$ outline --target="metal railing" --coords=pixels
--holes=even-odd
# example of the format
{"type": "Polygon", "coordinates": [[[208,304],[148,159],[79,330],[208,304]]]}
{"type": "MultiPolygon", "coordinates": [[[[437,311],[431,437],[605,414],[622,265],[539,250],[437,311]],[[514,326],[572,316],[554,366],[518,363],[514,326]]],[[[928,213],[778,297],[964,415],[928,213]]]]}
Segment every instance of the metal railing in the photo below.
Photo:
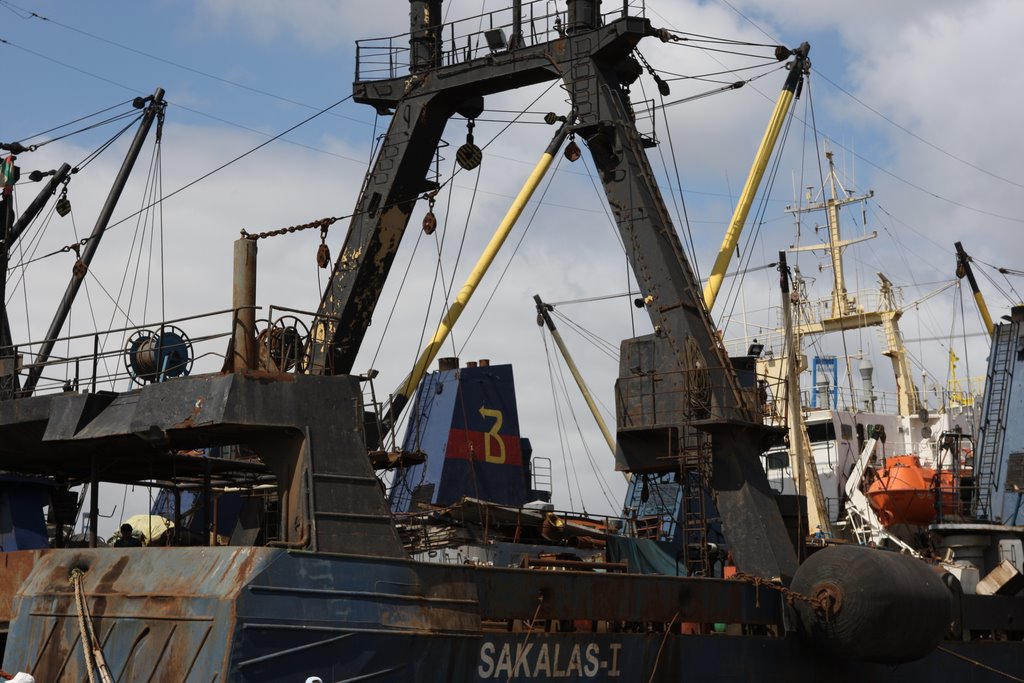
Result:
{"type": "MultiPolygon", "coordinates": [[[[440,27],[439,66],[452,66],[465,63],[494,53],[507,51],[511,40],[518,34],[522,42],[517,47],[530,47],[564,37],[567,23],[567,12],[563,3],[545,0],[521,3],[522,24],[517,28],[514,22],[512,6],[447,23],[440,27]],[[486,34],[499,30],[503,39],[495,44],[497,33],[486,34]]],[[[410,32],[384,37],[356,41],[355,82],[398,78],[410,70],[410,32]]],[[[613,10],[602,13],[602,24],[627,16],[646,17],[645,0],[624,0],[613,10]]]]}
{"type": "MultiPolygon", "coordinates": [[[[43,345],[43,339],[0,348],[0,356],[14,357],[13,370],[22,380],[33,368],[41,368],[41,376],[33,394],[103,390],[124,391],[141,382],[138,370],[132,367],[126,346],[143,335],[150,335],[159,341],[169,329],[182,330],[190,328],[185,339],[190,350],[187,360],[174,359],[175,365],[153,368],[154,379],[189,373],[194,370],[217,371],[223,367],[231,337],[234,309],[225,309],[203,314],[100,331],[64,336],[55,340],[55,348],[64,349],[63,355],[52,354],[45,362],[36,364],[30,360],[43,345]]],[[[167,359],[158,343],[148,350],[157,357],[167,359]]],[[[8,388],[8,398],[21,395],[20,389],[8,388]]]]}

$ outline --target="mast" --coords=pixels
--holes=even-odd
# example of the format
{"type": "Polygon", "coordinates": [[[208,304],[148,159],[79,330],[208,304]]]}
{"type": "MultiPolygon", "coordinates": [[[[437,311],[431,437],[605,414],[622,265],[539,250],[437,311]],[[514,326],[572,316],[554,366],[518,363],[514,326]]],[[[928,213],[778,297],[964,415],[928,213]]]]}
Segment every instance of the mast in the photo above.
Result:
{"type": "Polygon", "coordinates": [[[961,242],[957,241],[954,246],[956,250],[957,264],[956,275],[960,279],[966,276],[979,312],[984,322],[987,333],[991,337],[994,333],[994,325],[983,296],[978,285],[971,266],[971,258],[964,250],[961,242]]]}
{"type": "MultiPolygon", "coordinates": [[[[614,458],[616,451],[615,442],[602,416],[599,411],[591,393],[573,359],[550,315],[553,306],[542,301],[539,295],[534,295],[538,318],[538,325],[544,325],[548,328],[574,379],[614,458]]],[[[629,472],[622,472],[627,482],[631,480],[629,472]]]]}
{"type": "MultiPolygon", "coordinates": [[[[448,118],[458,111],[471,120],[482,112],[484,96],[559,79],[575,107],[567,129],[584,140],[598,171],[656,335],[625,342],[659,350],[645,357],[641,373],[620,364],[620,380],[638,389],[618,405],[617,467],[635,472],[673,472],[696,438],[711,439],[712,487],[724,525],[733,531],[728,542],[738,568],[759,576],[787,579],[796,571],[796,558],[758,456],[779,434],[764,423],[759,409],[741,386],[702,301],[702,288],[686,256],[649,162],[643,137],[637,131],[629,87],[643,71],[632,52],[643,38],[672,35],[653,26],[648,18],[630,15],[628,4],[620,12],[601,13],[598,0],[569,1],[567,14],[551,13],[553,29],[529,37],[529,45],[510,47],[497,29],[485,55],[474,49],[443,51],[440,1],[411,1],[412,74],[389,70],[381,81],[364,78],[364,65],[357,62],[353,99],[392,116],[389,129],[369,172],[314,321],[308,353],[310,374],[349,374],[418,197],[438,186],[427,177],[448,118]],[[667,381],[651,382],[654,373],[667,381]]],[[[379,44],[399,61],[403,59],[392,38],[379,44]]],[[[370,55],[378,45],[359,43],[370,55]]],[[[380,73],[368,64],[365,74],[380,73]]]]}
{"type": "Polygon", "coordinates": [[[413,369],[392,396],[388,419],[393,424],[430,366],[450,332],[501,248],[536,189],[545,175],[568,133],[567,124],[563,123],[559,128],[516,197],[466,281],[447,311],[434,336],[422,352],[413,369]]]}
{"type": "MultiPolygon", "coordinates": [[[[146,98],[137,98],[136,103],[140,107],[149,102],[126,156],[80,257],[80,261],[87,269],[99,246],[100,242],[154,120],[159,117],[161,122],[165,105],[163,88],[157,88],[153,95],[146,98]]],[[[84,278],[84,270],[81,276],[73,274],[26,380],[23,391],[27,395],[31,394],[40,378],[55,343],[60,334],[84,278]]]]}
{"type": "Polygon", "coordinates": [[[837,332],[873,326],[882,326],[886,341],[886,350],[882,353],[891,359],[896,379],[898,411],[901,416],[917,415],[922,406],[915,384],[898,322],[902,315],[897,300],[897,291],[883,273],[878,273],[880,284],[877,309],[869,310],[847,291],[843,261],[843,252],[848,246],[877,237],[877,232],[843,240],[840,225],[840,208],[856,202],[863,202],[875,195],[873,191],[855,197],[844,188],[835,171],[832,151],[826,151],[829,171],[826,181],[830,197],[803,207],[787,207],[787,212],[792,213],[799,219],[800,214],[811,211],[826,211],[829,242],[789,248],[791,252],[824,251],[828,254],[833,273],[833,285],[828,316],[795,325],[796,336],[837,332]]]}
{"type": "Polygon", "coordinates": [[[784,251],[779,251],[779,261],[780,283],[786,343],[787,423],[790,452],[796,459],[797,467],[796,483],[799,495],[806,497],[808,487],[811,492],[807,508],[809,529],[819,528],[826,534],[831,535],[832,531],[823,492],[811,449],[801,406],[799,386],[799,338],[795,331],[792,319],[792,299],[790,293],[789,272],[784,251]]]}
{"type": "MultiPolygon", "coordinates": [[[[16,353],[12,345],[12,339],[6,307],[6,285],[10,236],[14,222],[13,195],[6,186],[5,179],[0,170],[0,187],[3,193],[0,203],[0,399],[7,397],[17,387],[18,379],[16,367],[17,363],[16,353]]],[[[11,177],[10,184],[13,185],[17,178],[18,170],[14,167],[12,158],[10,171],[11,177]]]]}
{"type": "MultiPolygon", "coordinates": [[[[13,340],[6,305],[6,283],[10,251],[26,228],[38,215],[59,184],[63,183],[70,175],[72,167],[65,162],[55,171],[51,171],[51,177],[19,218],[14,222],[13,203],[8,196],[4,198],[1,218],[3,227],[0,231],[0,359],[6,358],[11,359],[11,368],[0,368],[0,397],[7,396],[10,392],[18,390],[20,381],[15,366],[17,362],[13,346],[13,340]]],[[[30,174],[30,179],[36,180],[35,173],[30,174]]]]}
{"type": "Polygon", "coordinates": [[[829,166],[829,172],[825,182],[828,183],[830,196],[822,201],[811,203],[804,207],[787,207],[787,211],[797,216],[805,212],[825,210],[827,215],[828,241],[825,245],[817,244],[790,248],[791,252],[823,250],[828,251],[833,273],[833,284],[831,318],[836,319],[850,314],[857,303],[849,298],[845,281],[843,262],[843,251],[845,247],[877,237],[877,232],[844,241],[841,236],[839,213],[841,207],[866,200],[873,197],[873,191],[857,196],[850,195],[839,180],[834,167],[833,152],[825,151],[829,166]]]}
{"type": "Polygon", "coordinates": [[[758,149],[717,257],[703,292],[704,305],[710,311],[713,307],[746,221],[749,212],[780,133],[784,120],[792,102],[799,97],[805,74],[809,73],[810,63],[807,57],[810,47],[805,41],[793,54],[796,58],[791,65],[790,70],[758,149]]]}

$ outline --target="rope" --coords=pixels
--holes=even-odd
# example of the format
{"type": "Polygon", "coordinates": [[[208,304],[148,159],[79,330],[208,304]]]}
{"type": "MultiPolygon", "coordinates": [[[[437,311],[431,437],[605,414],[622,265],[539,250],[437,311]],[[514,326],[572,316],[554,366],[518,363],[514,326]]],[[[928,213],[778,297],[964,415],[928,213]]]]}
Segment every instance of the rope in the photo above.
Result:
{"type": "Polygon", "coordinates": [[[679,616],[679,612],[677,611],[666,628],[658,650],[652,671],[647,683],[653,683],[659,665],[662,652],[666,642],[676,621],[679,616]]]}
{"type": "Polygon", "coordinates": [[[74,568],[70,574],[69,581],[74,587],[80,637],[85,658],[89,683],[96,683],[95,673],[98,669],[102,683],[113,683],[113,679],[110,673],[103,654],[102,649],[96,637],[85,599],[84,588],[82,581],[85,573],[82,569],[74,568]]]}
{"type": "Polygon", "coordinates": [[[534,624],[538,617],[544,601],[543,593],[538,593],[538,603],[532,618],[528,623],[526,632],[523,640],[522,647],[517,648],[517,655],[508,678],[506,679],[506,683],[510,682],[520,662],[526,651],[526,645],[533,630],[534,624]]]}
{"type": "Polygon", "coordinates": [[[1019,683],[1024,683],[1024,678],[1017,677],[1012,674],[1002,671],[966,656],[939,645],[936,649],[956,657],[973,665],[1004,677],[1012,681],[1019,683]]]}

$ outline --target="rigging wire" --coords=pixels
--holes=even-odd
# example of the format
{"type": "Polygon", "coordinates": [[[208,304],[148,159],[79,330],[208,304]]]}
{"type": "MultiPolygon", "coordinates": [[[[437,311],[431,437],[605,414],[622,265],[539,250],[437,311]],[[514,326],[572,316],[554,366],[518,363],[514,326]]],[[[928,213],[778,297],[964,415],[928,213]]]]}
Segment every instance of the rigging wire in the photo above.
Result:
{"type": "Polygon", "coordinates": [[[640,291],[628,291],[613,294],[599,295],[590,297],[552,302],[548,305],[555,307],[572,304],[587,303],[603,301],[618,298],[639,296],[640,291]]]}
{"type": "MultiPolygon", "coordinates": [[[[20,46],[0,37],[0,44],[5,44],[79,73],[131,92],[140,92],[139,88],[134,88],[45,55],[20,46]]],[[[185,105],[175,101],[167,100],[168,105],[223,124],[262,136],[267,136],[265,132],[185,105]]],[[[328,150],[284,138],[281,140],[288,144],[322,154],[350,161],[362,163],[362,160],[344,155],[328,150]]],[[[353,120],[366,125],[370,125],[364,121],[353,120]]],[[[331,113],[320,110],[320,113],[331,113]]]]}
{"type": "Polygon", "coordinates": [[[663,97],[661,105],[655,105],[647,109],[637,110],[637,115],[646,115],[651,113],[655,109],[663,109],[680,104],[685,104],[700,100],[709,97],[731,91],[736,90],[765,76],[776,72],[781,67],[776,67],[771,70],[748,79],[732,82],[717,88],[679,99],[668,102],[664,102],[663,97]]]}
{"type": "MultiPolygon", "coordinates": [[[[582,448],[590,464],[599,488],[610,509],[614,510],[616,506],[610,494],[610,488],[592,452],[584,436],[570,396],[569,386],[565,377],[563,363],[556,360],[554,364],[557,372],[557,381],[577,434],[582,448]]],[[[574,465],[574,474],[581,499],[581,503],[584,513],[586,512],[586,505],[578,478],[578,474],[574,465]]]]}
{"type": "MultiPolygon", "coordinates": [[[[133,100],[128,100],[121,102],[88,115],[82,116],[71,121],[34,134],[22,137],[18,139],[19,143],[23,144],[28,141],[67,127],[133,102],[133,100]]],[[[40,143],[34,143],[33,147],[36,149],[44,145],[57,140],[63,139],[72,135],[90,130],[134,114],[134,109],[103,120],[88,126],[40,143]]]]}
{"type": "Polygon", "coordinates": [[[725,38],[711,35],[684,31],[673,30],[672,33],[685,37],[679,38],[672,36],[671,39],[678,41],[701,42],[707,42],[715,44],[723,44],[739,46],[756,47],[762,47],[774,49],[779,46],[779,42],[769,43],[758,43],[725,38]]]}
{"type": "Polygon", "coordinates": [[[143,114],[139,114],[125,126],[97,148],[88,154],[73,167],[72,173],[76,173],[83,170],[111,146],[123,135],[137,123],[141,120],[143,114]]]}
{"type": "MultiPolygon", "coordinates": [[[[676,203],[676,194],[670,185],[670,192],[677,219],[680,223],[681,231],[685,238],[685,244],[689,251],[691,271],[699,282],[700,275],[696,250],[688,215],[679,169],[679,164],[675,152],[671,129],[665,109],[666,105],[660,87],[659,94],[661,105],[661,111],[665,126],[674,173],[679,195],[679,204],[676,203]]],[[[667,175],[668,167],[662,148],[659,144],[658,148],[663,167],[667,175]]],[[[653,68],[640,56],[643,64],[653,73],[653,68]]]]}
{"type": "MultiPolygon", "coordinates": [[[[726,75],[729,74],[734,75],[738,72],[756,69],[763,69],[770,65],[776,68],[784,68],[784,66],[779,67],[777,61],[773,59],[767,64],[759,63],[745,66],[741,66],[725,69],[718,71],[695,75],[688,75],[672,72],[665,69],[656,69],[666,82],[673,82],[683,80],[700,80],[704,81],[709,80],[714,76],[726,75]]],[[[766,74],[761,74],[748,80],[756,80],[766,74]]],[[[770,73],[776,69],[772,69],[765,72],[770,73]]]]}
{"type": "Polygon", "coordinates": [[[460,355],[465,349],[477,328],[481,322],[516,256],[537,215],[547,193],[560,166],[563,155],[557,155],[554,167],[548,175],[543,189],[538,199],[534,205],[533,211],[517,242],[504,266],[500,275],[491,290],[479,314],[456,355],[460,355]]]}
{"type": "MultiPolygon", "coordinates": [[[[572,480],[569,475],[569,464],[571,459],[567,455],[561,411],[559,407],[558,395],[555,384],[555,374],[552,368],[552,353],[546,336],[541,328],[538,333],[541,337],[544,348],[546,363],[548,368],[549,382],[554,410],[559,446],[561,451],[563,468],[565,475],[566,485],[565,489],[569,498],[570,509],[575,509],[572,488],[572,480]]],[[[577,479],[577,489],[582,497],[582,493],[577,479]]],[[[575,466],[572,471],[575,475],[575,466]]]]}
{"type": "Polygon", "coordinates": [[[618,361],[618,346],[610,341],[589,330],[556,309],[550,311],[557,319],[576,331],[582,337],[599,351],[614,361],[618,361]]]}
{"type": "Polygon", "coordinates": [[[703,52],[712,52],[754,58],[764,58],[764,55],[720,48],[709,47],[708,45],[700,45],[690,44],[686,42],[672,42],[668,44],[679,47],[699,50],[703,52]]]}
{"type": "MultiPolygon", "coordinates": [[[[1014,287],[1008,276],[1024,276],[1024,271],[1020,271],[996,266],[972,256],[971,261],[985,266],[994,270],[1002,275],[1007,285],[1017,298],[1014,300],[1007,297],[1011,306],[1024,302],[1020,294],[1014,287]]],[[[986,279],[991,279],[987,274],[986,279]]]]}
{"type": "MultiPolygon", "coordinates": [[[[316,106],[280,95],[173,61],[89,32],[18,6],[8,0],[0,0],[0,6],[7,6],[12,12],[16,9],[26,13],[23,19],[36,19],[59,27],[132,53],[200,76],[256,94],[314,111],[318,110],[316,106]]],[[[332,112],[331,116],[344,119],[365,125],[370,125],[364,120],[332,112]]]]}
{"type": "MultiPolygon", "coordinates": [[[[161,203],[179,194],[268,145],[330,110],[351,99],[353,95],[348,95],[287,129],[198,177],[162,197],[157,203],[161,203]]],[[[155,205],[150,204],[123,218],[108,225],[101,233],[105,233],[137,216],[155,205]]],[[[40,256],[26,263],[42,260],[70,250],[69,246],[40,256]]],[[[92,238],[85,238],[76,243],[83,247],[92,238]]]]}
{"type": "MultiPolygon", "coordinates": [[[[905,126],[899,123],[872,107],[844,89],[816,68],[812,70],[841,92],[849,97],[856,103],[862,106],[899,130],[940,153],[986,175],[1020,188],[1024,188],[1024,184],[1022,184],[978,166],[956,155],[915,133],[905,126]]],[[[723,4],[762,34],[771,40],[776,38],[770,34],[759,25],[734,6],[729,0],[718,0],[723,4]]],[[[880,170],[885,170],[871,164],[880,170]]]]}

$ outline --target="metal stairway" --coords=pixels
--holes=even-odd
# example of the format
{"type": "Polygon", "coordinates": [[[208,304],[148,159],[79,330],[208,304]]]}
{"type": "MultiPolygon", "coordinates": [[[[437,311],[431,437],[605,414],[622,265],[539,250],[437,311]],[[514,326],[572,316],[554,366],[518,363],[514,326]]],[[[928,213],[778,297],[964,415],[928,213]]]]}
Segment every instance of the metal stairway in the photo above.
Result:
{"type": "Polygon", "coordinates": [[[975,515],[981,519],[989,519],[992,511],[992,500],[997,484],[997,473],[1005,432],[1010,390],[1015,363],[1014,352],[1015,329],[1017,325],[1009,324],[997,326],[993,336],[990,361],[987,374],[983,410],[974,470],[976,482],[976,492],[975,515]]]}

